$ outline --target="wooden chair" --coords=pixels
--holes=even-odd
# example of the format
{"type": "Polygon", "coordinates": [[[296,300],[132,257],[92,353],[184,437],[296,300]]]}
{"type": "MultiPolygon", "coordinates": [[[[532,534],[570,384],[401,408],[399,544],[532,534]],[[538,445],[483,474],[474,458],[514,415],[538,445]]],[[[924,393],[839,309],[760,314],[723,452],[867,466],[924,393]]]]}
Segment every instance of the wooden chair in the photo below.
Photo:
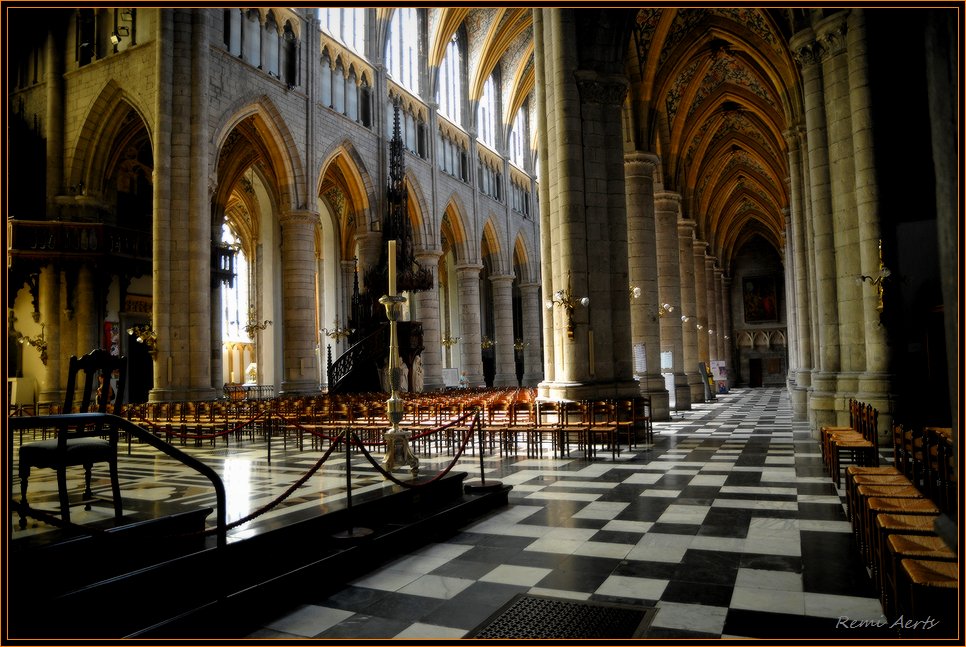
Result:
{"type": "Polygon", "coordinates": [[[841,471],[840,467],[842,455],[846,453],[850,456],[852,464],[877,467],[879,463],[878,444],[878,411],[870,405],[865,405],[864,410],[860,407],[860,415],[862,431],[862,438],[856,439],[851,436],[841,438],[831,437],[829,447],[832,477],[837,487],[841,487],[841,471]]]}
{"type": "MultiPolygon", "coordinates": [[[[87,424],[58,423],[56,438],[23,444],[19,452],[19,467],[22,505],[19,524],[22,529],[27,525],[25,510],[28,505],[27,492],[31,468],[56,469],[61,515],[64,522],[70,522],[70,509],[66,473],[69,466],[83,466],[85,471],[85,508],[90,511],[92,465],[97,462],[106,462],[109,466],[115,516],[120,519],[122,511],[117,469],[117,449],[118,435],[116,429],[106,428],[102,422],[87,424]]],[[[96,349],[81,358],[73,356],[69,360],[68,375],[63,412],[73,411],[75,391],[79,385],[81,394],[79,412],[88,412],[96,395],[97,376],[102,375],[107,383],[114,372],[118,372],[115,406],[119,405],[124,394],[127,364],[126,357],[113,356],[105,349],[96,349]],[[78,383],[79,373],[83,373],[82,382],[78,383]]],[[[106,413],[110,404],[105,397],[96,402],[96,412],[106,413]]]]}

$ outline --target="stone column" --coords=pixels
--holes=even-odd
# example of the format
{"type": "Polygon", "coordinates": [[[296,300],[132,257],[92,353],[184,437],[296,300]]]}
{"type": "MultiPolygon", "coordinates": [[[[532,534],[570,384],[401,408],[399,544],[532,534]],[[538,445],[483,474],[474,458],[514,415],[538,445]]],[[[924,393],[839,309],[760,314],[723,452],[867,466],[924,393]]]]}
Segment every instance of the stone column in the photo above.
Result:
{"type": "Polygon", "coordinates": [[[865,345],[863,339],[863,287],[854,280],[862,273],[860,254],[856,254],[856,242],[859,238],[858,223],[855,208],[855,165],[852,146],[852,113],[849,100],[848,60],[851,55],[846,48],[846,17],[848,12],[843,11],[823,19],[815,28],[818,40],[824,48],[822,63],[828,143],[830,187],[832,211],[835,273],[839,332],[839,369],[836,377],[834,409],[838,418],[846,419],[848,399],[858,392],[858,377],[865,369],[865,345]]]}
{"type": "Polygon", "coordinates": [[[697,342],[698,362],[708,363],[710,359],[709,352],[709,342],[706,334],[702,334],[707,328],[708,321],[707,308],[707,292],[708,288],[706,280],[705,259],[707,243],[697,239],[693,240],[693,253],[695,288],[695,308],[693,312],[681,314],[690,317],[689,321],[685,322],[683,326],[691,328],[696,336],[697,342]]]}
{"type": "Polygon", "coordinates": [[[809,418],[815,438],[820,426],[848,421],[838,419],[835,400],[836,376],[840,366],[836,271],[825,100],[820,61],[823,51],[810,28],[795,34],[790,41],[790,47],[802,70],[808,164],[809,190],[808,201],[811,211],[812,244],[814,275],[813,292],[817,309],[812,320],[816,323],[818,341],[817,370],[812,373],[812,389],[809,393],[809,418]]]}
{"type": "Polygon", "coordinates": [[[732,377],[736,360],[734,351],[733,314],[731,298],[732,277],[723,274],[722,279],[722,299],[724,316],[722,333],[723,343],[723,350],[722,359],[726,361],[727,377],[727,383],[729,387],[733,384],[732,377]]]}
{"type": "MultiPolygon", "coordinates": [[[[65,48],[61,46],[61,38],[55,29],[49,29],[45,48],[46,78],[46,178],[46,195],[49,208],[54,197],[63,193],[64,188],[64,90],[65,48]]],[[[49,210],[55,214],[54,209],[49,210]]]]}
{"type": "Polygon", "coordinates": [[[724,324],[724,312],[722,290],[722,283],[723,271],[720,267],[716,265],[713,270],[714,274],[714,281],[715,323],[713,329],[713,335],[709,335],[716,349],[716,360],[725,360],[724,351],[723,336],[722,332],[724,324]]]}
{"type": "MultiPolygon", "coordinates": [[[[861,274],[876,275],[880,266],[880,243],[881,239],[878,190],[875,169],[875,156],[869,87],[865,15],[864,9],[851,9],[848,19],[848,76],[850,93],[851,127],[855,181],[855,204],[857,223],[861,274]]],[[[868,393],[880,413],[879,432],[890,429],[892,398],[888,396],[892,383],[890,372],[889,350],[885,330],[880,321],[878,291],[862,285],[862,314],[866,364],[864,374],[860,377],[859,392],[868,393]]],[[[891,287],[891,281],[884,283],[884,289],[891,287]]]]}
{"type": "MultiPolygon", "coordinates": [[[[696,334],[708,341],[709,354],[705,367],[709,376],[711,373],[711,362],[720,360],[720,350],[717,341],[720,317],[720,296],[719,291],[720,285],[716,265],[716,258],[712,256],[705,256],[705,276],[707,299],[707,326],[696,334]]],[[[709,387],[709,400],[716,400],[716,392],[709,387]]]]}
{"type": "Polygon", "coordinates": [[[493,275],[489,277],[492,285],[494,314],[495,368],[494,387],[511,387],[517,384],[515,369],[513,327],[512,281],[516,278],[512,275],[493,275]]]}
{"type": "MultiPolygon", "coordinates": [[[[668,191],[657,191],[655,195],[655,229],[657,250],[659,307],[661,303],[667,303],[673,306],[681,304],[680,269],[677,235],[677,225],[680,202],[680,194],[668,191]]],[[[661,337],[661,347],[663,351],[671,351],[675,393],[675,410],[691,409],[690,389],[683,362],[683,343],[681,322],[679,317],[659,317],[661,337]]]]}
{"type": "Polygon", "coordinates": [[[470,386],[478,386],[484,383],[481,349],[480,296],[479,292],[480,272],[483,268],[482,264],[464,263],[456,266],[458,285],[458,293],[461,331],[461,342],[460,346],[462,371],[466,374],[467,382],[470,386]]]}
{"type": "Polygon", "coordinates": [[[796,341],[798,337],[798,328],[797,321],[798,317],[797,304],[794,294],[794,284],[795,280],[793,263],[794,253],[794,239],[792,232],[790,209],[786,207],[783,211],[785,226],[785,247],[783,251],[784,277],[784,290],[785,296],[784,303],[786,327],[786,344],[788,360],[786,375],[786,387],[791,392],[799,366],[798,345],[796,341]]]}
{"type": "Polygon", "coordinates": [[[788,210],[788,231],[786,235],[790,241],[792,259],[786,258],[786,272],[794,278],[786,295],[786,301],[795,312],[796,332],[794,337],[789,333],[789,344],[795,346],[797,361],[793,382],[789,383],[791,405],[795,420],[807,419],[807,392],[811,383],[811,373],[813,369],[811,343],[811,306],[808,285],[808,244],[805,233],[805,218],[802,192],[804,183],[802,164],[801,137],[801,129],[791,129],[784,134],[788,145],[790,206],[788,210]]]}
{"type": "Polygon", "coordinates": [[[539,298],[540,283],[520,283],[523,332],[523,340],[526,345],[524,351],[524,367],[523,386],[535,386],[542,378],[542,365],[540,315],[541,304],[539,298]]]}
{"type": "Polygon", "coordinates": [[[705,401],[704,385],[697,369],[698,360],[698,344],[696,330],[690,322],[685,322],[680,318],[695,311],[695,284],[693,254],[694,235],[696,224],[692,219],[678,219],[678,236],[681,290],[681,302],[674,312],[664,315],[675,325],[679,325],[682,330],[683,356],[684,370],[690,390],[692,403],[705,401]]]}
{"type": "MultiPolygon", "coordinates": [[[[423,341],[424,349],[421,354],[422,360],[423,382],[423,391],[441,390],[444,386],[442,378],[442,352],[440,326],[440,313],[439,292],[436,288],[413,294],[412,298],[416,301],[416,307],[423,330],[423,341]]],[[[443,252],[436,250],[425,250],[415,253],[416,259],[422,267],[433,270],[434,276],[437,272],[438,260],[443,252]]]]}
{"type": "Polygon", "coordinates": [[[308,210],[292,210],[279,216],[281,269],[284,279],[281,284],[282,329],[274,328],[274,335],[282,335],[282,377],[280,392],[286,394],[315,392],[319,368],[316,364],[315,341],[317,333],[314,329],[315,317],[315,272],[314,228],[318,220],[318,214],[308,210]]]}
{"type": "Polygon", "coordinates": [[[61,318],[61,286],[64,285],[60,280],[59,272],[51,265],[46,265],[41,270],[39,278],[39,322],[45,323],[44,336],[48,344],[48,360],[46,366],[42,365],[38,381],[38,402],[50,402],[63,404],[64,392],[60,379],[61,373],[66,374],[66,365],[61,358],[69,354],[64,351],[70,347],[63,344],[61,318]]]}
{"type": "Polygon", "coordinates": [[[540,203],[544,297],[552,300],[558,292],[576,300],[590,299],[589,306],[558,303],[548,313],[548,367],[553,369],[540,388],[541,396],[566,399],[637,394],[639,388],[633,377],[630,356],[630,309],[627,299],[627,225],[622,152],[621,112],[628,82],[622,74],[607,74],[596,69],[580,69],[579,43],[592,37],[585,33],[587,28],[606,32],[606,24],[579,25],[573,8],[560,9],[536,9],[534,18],[538,103],[553,117],[541,120],[541,167],[547,170],[547,177],[541,180],[541,194],[549,199],[540,203]],[[589,250],[607,250],[591,257],[589,250]]]}
{"type": "Polygon", "coordinates": [[[172,111],[175,98],[175,87],[173,78],[174,60],[174,16],[179,10],[159,12],[159,30],[156,46],[157,79],[158,87],[155,94],[156,108],[154,130],[154,147],[152,241],[153,265],[152,294],[152,326],[158,336],[158,353],[153,365],[153,387],[148,397],[151,401],[175,399],[166,366],[174,362],[174,346],[171,333],[174,309],[184,307],[177,303],[172,292],[171,262],[180,239],[175,240],[184,230],[184,224],[175,220],[171,200],[173,189],[172,179],[174,126],[172,111]]]}
{"type": "Polygon", "coordinates": [[[630,287],[640,288],[640,297],[630,299],[631,309],[632,340],[635,360],[635,377],[639,380],[640,393],[651,398],[653,420],[668,420],[670,416],[669,396],[661,370],[660,325],[655,314],[659,305],[657,271],[657,259],[654,208],[654,171],[661,160],[651,153],[635,152],[625,155],[625,169],[628,221],[628,242],[630,287]],[[643,367],[640,361],[643,354],[643,367]]]}
{"type": "Polygon", "coordinates": [[[80,265],[77,272],[75,295],[75,313],[74,318],[77,340],[75,354],[79,356],[85,355],[95,348],[100,348],[99,334],[100,328],[98,324],[96,314],[97,310],[94,301],[95,290],[93,273],[90,266],[85,263],[80,265]]]}

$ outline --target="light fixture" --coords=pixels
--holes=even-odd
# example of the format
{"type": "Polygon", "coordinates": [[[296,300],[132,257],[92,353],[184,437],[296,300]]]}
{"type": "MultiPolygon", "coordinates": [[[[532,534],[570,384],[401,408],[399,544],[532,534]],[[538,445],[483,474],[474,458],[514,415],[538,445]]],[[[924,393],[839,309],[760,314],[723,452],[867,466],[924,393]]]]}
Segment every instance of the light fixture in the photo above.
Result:
{"type": "Polygon", "coordinates": [[[692,317],[687,315],[681,315],[681,320],[684,324],[685,323],[691,320],[692,317]]]}
{"type": "Polygon", "coordinates": [[[709,335],[713,335],[715,334],[713,329],[709,329],[708,332],[709,335]]]}
{"type": "Polygon", "coordinates": [[[522,352],[528,345],[529,347],[529,342],[525,342],[522,338],[517,338],[514,343],[514,350],[518,352],[522,352]]]}
{"type": "Polygon", "coordinates": [[[487,335],[483,335],[481,342],[481,349],[487,350],[491,348],[496,345],[497,341],[490,339],[487,335]]]}
{"type": "Polygon", "coordinates": [[[335,320],[334,327],[333,329],[323,328],[321,332],[332,338],[337,342],[348,337],[356,331],[348,327],[341,326],[338,315],[335,320]]]}
{"type": "Polygon", "coordinates": [[[880,238],[878,244],[879,266],[879,270],[878,274],[874,276],[866,275],[861,275],[856,279],[857,283],[868,282],[877,289],[877,304],[876,309],[881,313],[883,309],[883,284],[884,280],[891,276],[891,270],[884,265],[882,257],[882,243],[880,238]]]}
{"type": "Polygon", "coordinates": [[[152,359],[156,360],[158,353],[158,337],[156,331],[154,331],[151,324],[149,323],[131,327],[127,329],[127,333],[136,337],[136,341],[143,344],[147,347],[152,359]]]}
{"type": "Polygon", "coordinates": [[[695,325],[698,330],[703,330],[703,328],[704,328],[702,324],[699,323],[695,325]]]}
{"type": "Polygon", "coordinates": [[[47,350],[48,346],[44,333],[45,323],[41,323],[41,332],[39,337],[32,338],[18,333],[18,339],[19,343],[28,345],[37,348],[40,354],[40,359],[43,365],[46,366],[48,358],[47,350]]]}
{"type": "Polygon", "coordinates": [[[667,303],[663,303],[659,305],[658,313],[659,317],[663,317],[672,312],[673,312],[674,307],[667,303]]]}
{"type": "Polygon", "coordinates": [[[264,320],[261,324],[257,320],[257,312],[255,306],[253,305],[249,306],[248,321],[244,327],[244,328],[250,339],[255,340],[255,334],[257,331],[264,330],[267,326],[272,324],[272,320],[264,320]]]}
{"type": "Polygon", "coordinates": [[[552,300],[547,300],[545,303],[547,309],[551,311],[554,305],[562,306],[565,310],[567,315],[567,328],[568,338],[572,340],[574,336],[575,325],[573,319],[573,313],[575,308],[578,304],[585,307],[589,305],[590,299],[587,297],[576,298],[572,293],[571,286],[571,275],[568,271],[568,282],[566,290],[558,290],[553,293],[552,300]]]}
{"type": "Polygon", "coordinates": [[[441,339],[441,344],[446,347],[449,348],[453,346],[459,342],[461,338],[459,337],[450,337],[448,334],[441,339]]]}
{"type": "Polygon", "coordinates": [[[120,43],[123,37],[129,37],[130,31],[128,27],[124,26],[120,26],[111,34],[110,39],[112,44],[116,46],[120,43]]]}
{"type": "Polygon", "coordinates": [[[629,290],[630,298],[635,299],[641,298],[642,293],[641,287],[636,286],[630,286],[629,290]]]}

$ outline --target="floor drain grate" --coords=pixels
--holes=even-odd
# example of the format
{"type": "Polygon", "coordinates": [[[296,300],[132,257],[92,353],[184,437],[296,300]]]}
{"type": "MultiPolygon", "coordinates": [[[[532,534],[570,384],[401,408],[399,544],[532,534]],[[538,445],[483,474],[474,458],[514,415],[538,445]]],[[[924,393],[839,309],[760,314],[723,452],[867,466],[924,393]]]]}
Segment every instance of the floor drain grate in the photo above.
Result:
{"type": "Polygon", "coordinates": [[[656,608],[612,603],[568,600],[529,594],[518,594],[482,623],[467,634],[467,638],[598,638],[604,639],[637,638],[642,637],[656,613],[656,608]]]}

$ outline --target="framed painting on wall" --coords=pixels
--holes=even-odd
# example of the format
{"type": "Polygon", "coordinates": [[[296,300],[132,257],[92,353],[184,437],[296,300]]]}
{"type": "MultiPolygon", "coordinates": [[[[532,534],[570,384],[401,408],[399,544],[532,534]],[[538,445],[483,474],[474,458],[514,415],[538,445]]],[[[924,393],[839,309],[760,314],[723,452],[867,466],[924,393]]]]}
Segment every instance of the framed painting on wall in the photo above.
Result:
{"type": "Polygon", "coordinates": [[[757,277],[747,277],[743,279],[743,297],[744,317],[745,323],[773,322],[778,321],[778,313],[776,285],[774,276],[759,276],[757,277]]]}

